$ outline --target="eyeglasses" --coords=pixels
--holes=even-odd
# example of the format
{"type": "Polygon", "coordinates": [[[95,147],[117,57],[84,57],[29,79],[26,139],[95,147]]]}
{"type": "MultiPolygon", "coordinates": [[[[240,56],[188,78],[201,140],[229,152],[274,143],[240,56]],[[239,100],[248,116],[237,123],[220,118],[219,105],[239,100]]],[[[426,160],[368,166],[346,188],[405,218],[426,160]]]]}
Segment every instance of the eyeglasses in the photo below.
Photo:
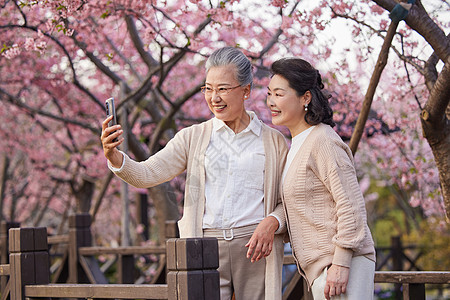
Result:
{"type": "Polygon", "coordinates": [[[213,87],[205,86],[201,87],[201,92],[206,95],[212,95],[213,91],[216,91],[216,94],[220,96],[224,96],[228,95],[230,91],[236,88],[240,87],[240,85],[233,87],[221,87],[217,89],[211,88],[213,87]]]}

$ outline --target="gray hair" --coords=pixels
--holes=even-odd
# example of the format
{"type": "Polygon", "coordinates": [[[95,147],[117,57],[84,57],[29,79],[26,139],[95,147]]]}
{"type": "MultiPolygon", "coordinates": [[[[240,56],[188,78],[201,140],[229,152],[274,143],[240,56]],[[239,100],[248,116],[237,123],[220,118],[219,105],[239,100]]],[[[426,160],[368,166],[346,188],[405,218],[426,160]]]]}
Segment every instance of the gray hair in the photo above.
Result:
{"type": "Polygon", "coordinates": [[[213,67],[225,66],[230,65],[234,65],[237,71],[236,78],[241,86],[245,86],[249,84],[252,88],[253,82],[252,66],[249,59],[239,50],[231,46],[227,46],[216,50],[212,53],[206,62],[205,69],[206,67],[206,74],[213,67]]]}

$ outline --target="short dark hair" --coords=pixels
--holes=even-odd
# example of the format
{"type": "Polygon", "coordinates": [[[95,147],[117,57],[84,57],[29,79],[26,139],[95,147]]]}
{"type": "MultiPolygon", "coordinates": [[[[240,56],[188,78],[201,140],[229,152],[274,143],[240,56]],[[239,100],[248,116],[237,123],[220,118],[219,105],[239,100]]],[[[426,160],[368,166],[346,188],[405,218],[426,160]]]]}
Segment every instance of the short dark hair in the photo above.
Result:
{"type": "Polygon", "coordinates": [[[295,90],[298,96],[302,96],[308,91],[310,91],[312,97],[308,106],[308,110],[305,116],[305,121],[310,125],[316,125],[320,123],[324,123],[333,127],[335,124],[332,118],[333,113],[328,100],[332,95],[327,96],[321,91],[324,87],[320,73],[308,62],[299,58],[283,58],[274,62],[271,67],[272,76],[277,75],[281,76],[287,80],[289,84],[289,86],[295,90]]]}

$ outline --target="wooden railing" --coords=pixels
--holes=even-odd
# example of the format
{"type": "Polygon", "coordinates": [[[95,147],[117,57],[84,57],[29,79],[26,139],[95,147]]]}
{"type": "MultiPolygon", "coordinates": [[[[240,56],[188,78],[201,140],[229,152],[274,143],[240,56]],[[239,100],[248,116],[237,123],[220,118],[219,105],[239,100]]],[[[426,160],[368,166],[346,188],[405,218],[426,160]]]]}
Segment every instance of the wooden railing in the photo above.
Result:
{"type": "Polygon", "coordinates": [[[425,284],[450,284],[450,272],[444,271],[375,271],[375,283],[387,283],[402,284],[402,299],[407,300],[426,300],[426,295],[425,284]]]}
{"type": "MultiPolygon", "coordinates": [[[[218,244],[216,238],[169,239],[166,243],[167,269],[167,284],[146,284],[142,285],[130,284],[50,284],[47,232],[46,228],[14,228],[9,230],[9,239],[10,263],[0,265],[0,276],[9,278],[5,288],[2,292],[1,299],[21,300],[28,298],[94,298],[115,299],[119,298],[126,299],[161,299],[176,300],[180,299],[193,300],[216,300],[220,299],[218,264],[218,244]]],[[[85,249],[85,251],[92,251],[92,249],[85,249]]]]}
{"type": "MultiPolygon", "coordinates": [[[[439,284],[446,285],[450,284],[450,271],[375,271],[375,283],[384,283],[401,284],[401,294],[398,298],[405,300],[426,300],[426,295],[425,284],[439,284]]],[[[297,299],[308,300],[312,298],[306,287],[306,283],[300,275],[296,273],[287,287],[285,292],[283,295],[283,300],[292,300],[297,299]]],[[[295,264],[295,261],[292,255],[286,255],[284,258],[284,265],[295,264]]]]}
{"type": "MultiPolygon", "coordinates": [[[[143,285],[129,284],[134,270],[134,256],[140,255],[157,254],[167,257],[170,253],[171,257],[176,257],[176,251],[173,245],[171,251],[166,245],[146,247],[122,247],[114,248],[90,246],[92,239],[90,235],[90,216],[82,215],[77,217],[73,216],[70,222],[70,234],[53,237],[46,237],[46,230],[38,229],[36,236],[45,236],[47,240],[44,247],[44,242],[36,242],[34,256],[45,260],[44,253],[48,248],[48,244],[66,243],[66,266],[61,265],[58,272],[53,276],[58,276],[65,272],[70,284],[50,284],[46,281],[43,285],[38,279],[32,284],[26,284],[21,296],[34,297],[45,297],[40,295],[53,293],[54,297],[60,297],[64,294],[66,298],[70,297],[81,298],[124,298],[169,299],[170,284],[166,279],[167,269],[171,272],[184,272],[191,271],[186,269],[178,270],[173,262],[169,269],[170,259],[161,263],[160,276],[163,277],[162,284],[147,284],[143,285]],[[107,254],[119,257],[118,271],[120,284],[106,284],[103,273],[99,270],[95,256],[107,254]],[[80,285],[74,283],[92,283],[80,285]]],[[[375,283],[390,283],[402,288],[396,299],[408,299],[421,300],[426,298],[425,284],[442,285],[450,285],[450,272],[398,271],[376,271],[375,276],[375,283]]],[[[10,249],[16,249],[21,238],[26,245],[26,241],[30,240],[30,233],[23,233],[17,242],[17,236],[7,239],[4,233],[0,237],[0,241],[2,245],[2,261],[0,266],[1,284],[1,300],[5,299],[10,294],[18,293],[17,286],[11,291],[11,283],[17,279],[7,281],[12,273],[23,272],[22,267],[30,263],[26,261],[20,263],[20,267],[12,267],[5,258],[24,256],[30,255],[28,251],[5,253],[4,246],[10,244],[10,249]]],[[[299,299],[307,300],[311,299],[305,283],[300,275],[295,274],[282,296],[284,300],[299,299]]],[[[35,266],[34,272],[38,272],[37,278],[46,278],[49,271],[43,271],[42,267],[35,266]]],[[[284,264],[296,264],[291,254],[284,257],[284,264]]],[[[168,227],[169,235],[175,235],[176,223],[168,227]]],[[[15,228],[19,224],[13,224],[7,227],[15,228]]],[[[208,290],[219,290],[218,286],[208,290]]],[[[197,279],[192,282],[203,282],[197,279]]],[[[172,286],[176,283],[172,280],[172,286]]],[[[184,279],[187,287],[187,279],[184,279]]]]}

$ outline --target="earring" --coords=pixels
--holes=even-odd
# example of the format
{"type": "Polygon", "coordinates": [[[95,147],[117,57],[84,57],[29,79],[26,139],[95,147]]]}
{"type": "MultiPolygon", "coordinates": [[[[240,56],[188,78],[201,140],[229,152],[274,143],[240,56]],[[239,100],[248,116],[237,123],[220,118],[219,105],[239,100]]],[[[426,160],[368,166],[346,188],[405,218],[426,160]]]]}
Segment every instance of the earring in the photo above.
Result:
{"type": "Polygon", "coordinates": [[[247,99],[249,97],[246,95],[245,94],[244,99],[247,99]]]}
{"type": "Polygon", "coordinates": [[[303,106],[305,107],[304,110],[307,111],[308,111],[308,103],[307,103],[303,106]]]}

